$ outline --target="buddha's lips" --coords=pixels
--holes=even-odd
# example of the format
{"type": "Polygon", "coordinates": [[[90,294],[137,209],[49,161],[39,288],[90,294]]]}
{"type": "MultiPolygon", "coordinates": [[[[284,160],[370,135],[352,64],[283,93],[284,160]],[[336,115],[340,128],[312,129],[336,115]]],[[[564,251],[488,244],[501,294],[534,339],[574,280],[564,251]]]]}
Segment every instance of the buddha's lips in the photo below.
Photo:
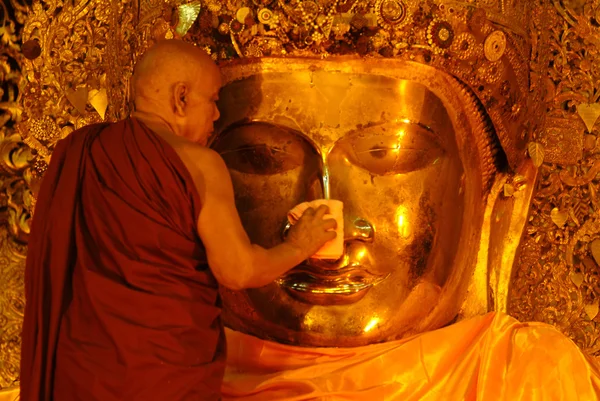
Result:
{"type": "Polygon", "coordinates": [[[352,294],[369,288],[385,279],[389,275],[376,275],[361,267],[356,265],[348,266],[332,269],[327,269],[317,268],[303,264],[291,270],[278,280],[279,284],[293,290],[318,294],[352,294]]]}

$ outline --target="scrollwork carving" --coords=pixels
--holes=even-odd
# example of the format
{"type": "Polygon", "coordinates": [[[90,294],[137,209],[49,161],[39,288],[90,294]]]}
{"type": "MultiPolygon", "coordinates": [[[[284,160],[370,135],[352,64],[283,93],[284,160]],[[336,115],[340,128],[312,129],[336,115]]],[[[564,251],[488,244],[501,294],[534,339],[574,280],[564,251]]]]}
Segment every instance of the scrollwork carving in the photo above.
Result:
{"type": "Polygon", "coordinates": [[[600,292],[599,280],[600,264],[600,201],[597,194],[600,189],[600,157],[598,116],[600,118],[600,42],[597,38],[600,33],[597,17],[600,10],[600,1],[585,1],[581,2],[542,2],[535,19],[536,40],[546,41],[549,52],[532,62],[532,72],[544,89],[546,113],[545,129],[537,136],[546,149],[545,164],[541,167],[539,185],[530,213],[529,221],[515,268],[508,311],[520,320],[535,320],[553,324],[591,355],[600,356],[600,329],[598,311],[600,292]]]}

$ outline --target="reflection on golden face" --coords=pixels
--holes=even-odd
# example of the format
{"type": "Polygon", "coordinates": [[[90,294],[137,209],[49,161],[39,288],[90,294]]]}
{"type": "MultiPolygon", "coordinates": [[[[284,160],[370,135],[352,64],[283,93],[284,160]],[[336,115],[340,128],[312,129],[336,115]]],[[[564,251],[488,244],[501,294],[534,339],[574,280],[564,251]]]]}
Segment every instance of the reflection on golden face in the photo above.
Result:
{"type": "Polygon", "coordinates": [[[477,220],[478,214],[469,202],[479,196],[481,176],[467,174],[475,169],[468,153],[477,151],[465,138],[441,99],[424,85],[406,79],[340,71],[334,73],[299,71],[262,73],[228,84],[222,91],[220,131],[213,147],[222,155],[231,173],[239,212],[244,226],[253,242],[265,247],[271,247],[281,242],[285,234],[287,212],[300,202],[323,198],[337,199],[344,202],[345,254],[337,261],[309,260],[266,287],[238,292],[222,289],[226,322],[232,328],[257,336],[295,344],[318,346],[351,346],[383,341],[413,333],[448,295],[446,286],[466,270],[456,264],[469,264],[472,258],[461,235],[478,232],[463,227],[470,216],[477,220]]]}

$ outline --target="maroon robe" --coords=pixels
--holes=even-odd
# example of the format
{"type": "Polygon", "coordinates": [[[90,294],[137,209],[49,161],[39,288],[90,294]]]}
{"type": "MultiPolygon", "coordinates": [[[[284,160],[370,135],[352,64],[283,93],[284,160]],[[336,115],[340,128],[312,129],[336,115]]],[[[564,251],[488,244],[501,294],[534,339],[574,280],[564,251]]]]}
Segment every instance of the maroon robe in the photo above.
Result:
{"type": "Polygon", "coordinates": [[[172,147],[134,118],[112,124],[93,125],[79,130],[58,143],[41,186],[31,233],[25,274],[26,302],[22,341],[21,378],[21,401],[171,401],[218,400],[224,368],[225,347],[217,285],[208,267],[205,252],[197,233],[197,223],[201,202],[190,174],[172,147]]]}

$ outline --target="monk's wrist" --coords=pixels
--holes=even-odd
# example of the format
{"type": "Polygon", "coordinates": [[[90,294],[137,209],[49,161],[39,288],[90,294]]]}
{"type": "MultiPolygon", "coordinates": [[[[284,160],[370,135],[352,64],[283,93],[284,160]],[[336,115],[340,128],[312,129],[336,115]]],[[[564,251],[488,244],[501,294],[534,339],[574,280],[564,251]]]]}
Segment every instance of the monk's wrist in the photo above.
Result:
{"type": "Polygon", "coordinates": [[[282,244],[286,247],[286,252],[289,256],[289,257],[295,261],[299,264],[310,256],[304,248],[298,244],[292,241],[287,241],[282,244]]]}

